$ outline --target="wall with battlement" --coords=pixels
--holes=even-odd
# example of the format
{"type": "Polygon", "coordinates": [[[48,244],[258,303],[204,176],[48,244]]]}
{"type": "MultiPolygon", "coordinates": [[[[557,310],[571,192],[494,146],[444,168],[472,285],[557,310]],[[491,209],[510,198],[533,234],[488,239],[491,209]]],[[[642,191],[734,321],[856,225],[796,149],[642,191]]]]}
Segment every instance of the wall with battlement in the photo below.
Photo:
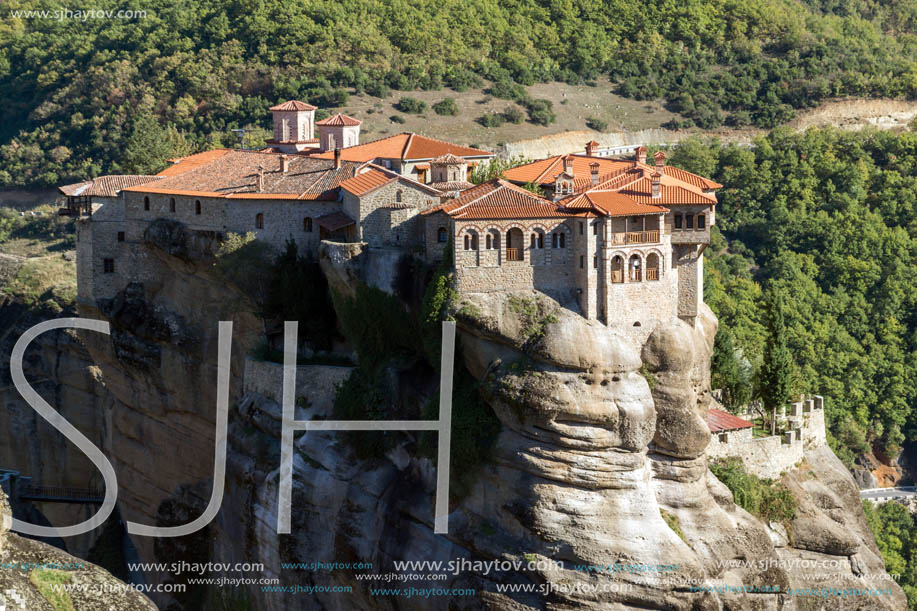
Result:
{"type": "MultiPolygon", "coordinates": [[[[311,406],[326,412],[332,408],[337,387],[350,375],[355,367],[318,365],[297,365],[295,397],[307,400],[311,406]]],[[[245,362],[243,392],[255,392],[282,404],[283,365],[276,363],[256,360],[248,357],[245,362]]]]}
{"type": "Polygon", "coordinates": [[[751,428],[711,435],[711,441],[707,448],[707,456],[711,459],[734,457],[741,458],[747,471],[763,478],[777,478],[783,472],[792,468],[804,458],[804,452],[826,444],[823,398],[819,395],[803,401],[791,404],[787,410],[785,420],[786,432],[782,435],[754,438],[751,428]]]}

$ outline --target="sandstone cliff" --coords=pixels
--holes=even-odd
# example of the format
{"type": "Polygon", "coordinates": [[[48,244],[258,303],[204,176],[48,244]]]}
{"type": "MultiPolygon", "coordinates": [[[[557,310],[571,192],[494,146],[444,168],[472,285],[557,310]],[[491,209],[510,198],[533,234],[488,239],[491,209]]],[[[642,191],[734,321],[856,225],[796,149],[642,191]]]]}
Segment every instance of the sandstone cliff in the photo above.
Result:
{"type": "MultiPolygon", "coordinates": [[[[894,585],[892,596],[806,599],[779,594],[689,591],[689,584],[798,587],[889,587],[889,582],[869,583],[857,576],[884,571],[863,517],[852,478],[826,447],[807,453],[805,463],[784,478],[799,501],[798,516],[788,524],[767,524],[736,506],[728,489],[710,473],[704,451],[709,437],[704,418],[709,400],[709,364],[716,321],[706,308],[693,326],[676,318],[655,329],[615,329],[583,320],[570,306],[535,293],[470,297],[455,305],[463,365],[479,382],[482,394],[499,421],[500,434],[470,489],[452,499],[449,535],[433,535],[434,464],[410,442],[397,445],[385,458],[363,459],[340,434],[319,432],[297,435],[294,458],[293,535],[276,535],[280,407],[272,398],[242,391],[243,360],[262,329],[239,295],[213,275],[211,265],[191,257],[180,233],[148,237],[148,263],[159,282],[133,285],[112,301],[80,305],[80,315],[105,318],[112,324],[112,337],[83,333],[71,349],[69,336],[52,339],[47,352],[72,350],[93,367],[89,378],[63,386],[85,391],[86,401],[71,400],[77,413],[85,410],[84,429],[112,459],[121,484],[120,509],[126,520],[167,525],[187,522],[201,512],[210,495],[214,431],[217,320],[235,320],[227,489],[220,515],[204,532],[177,540],[134,539],[143,561],[261,562],[267,573],[245,576],[280,578],[283,585],[352,586],[352,593],[266,594],[256,585],[236,591],[237,603],[259,609],[353,609],[761,609],[904,609],[904,594],[894,585]],[[376,597],[349,571],[281,571],[280,562],[372,562],[374,574],[390,572],[394,560],[558,560],[562,568],[460,573],[447,578],[372,587],[475,588],[478,596],[443,599],[376,597]],[[847,566],[822,583],[804,582],[806,570],[781,568],[798,559],[828,560],[847,566]],[[573,571],[572,565],[617,565],[678,565],[676,574],[573,571]],[[565,584],[548,595],[497,592],[497,584],[565,584]],[[607,592],[586,593],[576,585],[607,586],[607,592]]],[[[333,289],[351,295],[357,282],[381,283],[363,275],[359,249],[342,249],[322,262],[333,289]]],[[[162,608],[221,609],[218,592],[199,589],[195,597],[156,598],[162,608]]],[[[333,418],[326,404],[300,406],[297,418],[333,418]]],[[[51,462],[53,443],[46,441],[28,451],[31,463],[51,462]]],[[[16,406],[14,422],[29,422],[28,407],[16,406]]],[[[171,575],[147,574],[151,582],[176,579],[171,575]]],[[[45,356],[36,372],[53,362],[45,356]]]]}

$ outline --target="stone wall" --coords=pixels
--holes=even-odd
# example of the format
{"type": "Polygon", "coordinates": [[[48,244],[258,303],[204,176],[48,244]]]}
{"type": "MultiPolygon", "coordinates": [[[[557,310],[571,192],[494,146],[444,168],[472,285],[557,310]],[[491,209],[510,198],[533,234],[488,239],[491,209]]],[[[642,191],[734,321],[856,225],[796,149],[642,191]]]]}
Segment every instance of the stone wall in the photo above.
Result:
{"type": "MultiPolygon", "coordinates": [[[[331,410],[337,388],[350,374],[355,367],[316,365],[301,365],[297,367],[295,396],[305,398],[310,405],[321,410],[331,410]]],[[[248,357],[245,362],[243,389],[244,393],[255,392],[282,404],[283,365],[276,363],[256,360],[248,357]]]]}
{"type": "Polygon", "coordinates": [[[359,198],[345,190],[343,194],[344,208],[352,217],[356,210],[359,215],[352,218],[360,218],[356,239],[367,242],[372,246],[396,246],[408,248],[418,248],[423,246],[423,225],[417,214],[439,203],[439,197],[425,188],[400,179],[389,183],[359,198]]]}
{"type": "Polygon", "coordinates": [[[820,395],[802,402],[791,404],[790,409],[793,415],[787,414],[788,430],[782,435],[754,438],[751,428],[711,435],[711,440],[706,451],[708,458],[714,459],[718,458],[737,457],[741,458],[747,471],[763,478],[776,478],[785,471],[792,468],[804,458],[804,452],[826,445],[823,399],[820,395]]]}

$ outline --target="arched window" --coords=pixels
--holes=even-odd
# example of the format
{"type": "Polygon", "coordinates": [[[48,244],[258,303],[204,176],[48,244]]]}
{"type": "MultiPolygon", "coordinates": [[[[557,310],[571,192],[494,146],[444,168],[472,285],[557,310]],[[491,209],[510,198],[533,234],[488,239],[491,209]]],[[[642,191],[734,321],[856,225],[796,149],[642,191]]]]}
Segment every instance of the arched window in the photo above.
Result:
{"type": "Polygon", "coordinates": [[[173,197],[171,198],[170,199],[170,212],[175,213],[176,211],[176,201],[174,197],[173,197]]]}
{"type": "Polygon", "coordinates": [[[552,248],[559,248],[559,236],[556,232],[552,234],[552,248]]]}
{"type": "Polygon", "coordinates": [[[303,221],[303,228],[304,232],[312,232],[313,230],[312,222],[312,218],[310,217],[305,217],[303,221]]]}
{"type": "Polygon", "coordinates": [[[531,234],[530,247],[534,249],[539,247],[539,249],[544,248],[544,234],[539,231],[536,231],[531,234]]]}
{"type": "Polygon", "coordinates": [[[200,200],[195,200],[195,213],[196,215],[200,215],[202,211],[201,203],[200,200]]]}
{"type": "Polygon", "coordinates": [[[486,236],[486,249],[491,251],[492,247],[492,238],[491,234],[488,233],[486,236]]]}
{"type": "Polygon", "coordinates": [[[536,246],[536,240],[537,242],[536,234],[532,233],[530,237],[530,248],[534,249],[536,246]]]}
{"type": "Polygon", "coordinates": [[[397,203],[401,203],[402,201],[402,192],[401,190],[397,190],[396,193],[395,199],[397,203]]]}
{"type": "Polygon", "coordinates": [[[628,280],[631,282],[640,282],[642,278],[641,260],[639,255],[634,254],[630,258],[628,267],[629,269],[629,275],[628,280]]]}
{"type": "Polygon", "coordinates": [[[264,227],[264,217],[263,213],[258,213],[256,216],[256,228],[259,229],[263,229],[264,227]]]}
{"type": "Polygon", "coordinates": [[[611,279],[612,283],[624,283],[624,259],[619,255],[618,255],[613,258],[611,264],[611,279]]]}
{"type": "Polygon", "coordinates": [[[448,238],[447,230],[443,227],[439,227],[437,231],[437,242],[442,243],[446,243],[448,238]]]}
{"type": "Polygon", "coordinates": [[[560,248],[565,248],[565,233],[560,233],[559,244],[560,242],[560,248]]]}
{"type": "Polygon", "coordinates": [[[660,265],[659,256],[655,253],[651,253],[647,256],[646,263],[646,279],[649,281],[654,281],[659,280],[659,273],[660,265]]]}
{"type": "Polygon", "coordinates": [[[470,250],[470,235],[466,234],[464,237],[464,250],[470,250]]]}
{"type": "Polygon", "coordinates": [[[149,211],[150,209],[150,198],[146,195],[143,200],[144,206],[144,210],[149,211]]]}

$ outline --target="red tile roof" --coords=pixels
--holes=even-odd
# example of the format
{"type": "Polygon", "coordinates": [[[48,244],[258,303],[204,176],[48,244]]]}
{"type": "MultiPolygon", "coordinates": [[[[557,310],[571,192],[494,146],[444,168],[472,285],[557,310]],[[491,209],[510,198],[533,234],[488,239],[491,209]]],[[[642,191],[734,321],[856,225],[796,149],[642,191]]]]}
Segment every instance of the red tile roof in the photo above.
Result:
{"type": "Polygon", "coordinates": [[[292,100],[273,106],[268,109],[271,111],[307,111],[316,110],[317,107],[301,101],[295,100],[292,100]]]}
{"type": "Polygon", "coordinates": [[[396,180],[396,177],[392,175],[377,169],[369,169],[371,170],[356,175],[352,178],[346,180],[341,183],[341,188],[345,189],[355,195],[360,196],[396,180]]]}
{"type": "Polygon", "coordinates": [[[118,192],[128,187],[154,182],[160,180],[160,176],[148,175],[104,175],[91,180],[59,187],[59,191],[66,196],[80,196],[113,197],[117,196],[118,192]]]}
{"type": "Polygon", "coordinates": [[[495,179],[462,192],[458,198],[451,200],[445,204],[429,210],[425,213],[442,211],[454,218],[464,220],[489,220],[527,218],[560,218],[574,216],[583,216],[583,213],[566,211],[553,202],[502,179],[495,179]]]}
{"type": "Polygon", "coordinates": [[[465,163],[465,158],[455,155],[451,153],[447,153],[432,160],[431,163],[436,164],[461,164],[465,163]]]}
{"type": "Polygon", "coordinates": [[[346,214],[341,212],[333,212],[315,219],[320,226],[329,231],[336,231],[345,227],[355,224],[355,221],[346,214]]]}
{"type": "Polygon", "coordinates": [[[334,168],[333,161],[292,154],[288,158],[288,172],[282,172],[281,155],[264,153],[258,151],[222,150],[203,153],[185,158],[160,174],[161,179],[149,186],[143,185],[131,187],[125,190],[153,193],[253,199],[289,199],[336,200],[338,196],[337,189],[344,180],[354,177],[362,164],[344,161],[339,168],[334,168]],[[263,176],[259,190],[259,174],[263,176]]]}
{"type": "Polygon", "coordinates": [[[753,423],[737,417],[724,411],[714,408],[710,408],[707,412],[707,422],[709,430],[713,433],[717,433],[744,429],[754,427],[753,423]]]}
{"type": "Polygon", "coordinates": [[[357,126],[361,125],[362,121],[344,114],[338,113],[337,114],[316,122],[315,126],[357,126]]]}
{"type": "Polygon", "coordinates": [[[605,215],[610,216],[633,216],[651,214],[660,214],[668,212],[667,208],[658,205],[641,203],[623,194],[612,191],[600,191],[596,192],[587,192],[574,198],[570,201],[560,201],[566,208],[595,208],[605,215]]]}
{"type": "MultiPolygon", "coordinates": [[[[449,153],[465,157],[493,157],[493,153],[481,150],[454,144],[413,133],[405,132],[374,141],[345,148],[341,151],[343,160],[366,162],[381,158],[388,159],[397,159],[405,161],[431,160],[449,153]]],[[[333,159],[333,151],[312,155],[312,157],[333,159]]]]}

